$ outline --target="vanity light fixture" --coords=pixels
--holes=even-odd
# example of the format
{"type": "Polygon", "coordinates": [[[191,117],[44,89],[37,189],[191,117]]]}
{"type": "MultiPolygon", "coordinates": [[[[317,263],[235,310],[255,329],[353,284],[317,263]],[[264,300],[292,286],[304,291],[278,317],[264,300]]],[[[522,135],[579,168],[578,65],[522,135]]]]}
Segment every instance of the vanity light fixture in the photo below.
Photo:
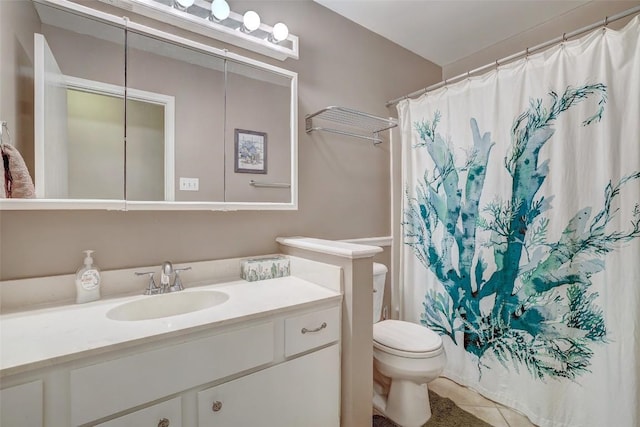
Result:
{"type": "Polygon", "coordinates": [[[195,3],[195,0],[174,0],[174,7],[182,11],[185,11],[191,6],[195,3]]]}
{"type": "Polygon", "coordinates": [[[254,11],[249,10],[243,16],[243,24],[240,28],[241,31],[245,33],[250,33],[256,30],[260,27],[260,23],[261,23],[259,15],[254,11]]]}
{"type": "MultiPolygon", "coordinates": [[[[230,9],[229,0],[94,0],[149,18],[161,21],[180,28],[249,50],[281,60],[288,58],[299,59],[299,44],[298,37],[289,33],[287,26],[281,22],[273,26],[262,22],[257,12],[252,10],[242,14],[237,13],[230,9]]],[[[43,1],[66,2],[70,0],[37,0],[43,1]]]]}
{"type": "Polygon", "coordinates": [[[226,0],[214,0],[211,4],[211,12],[210,19],[215,22],[219,22],[223,21],[229,17],[230,13],[230,8],[226,0]]]}
{"type": "Polygon", "coordinates": [[[279,22],[274,25],[273,30],[269,36],[269,41],[273,43],[277,44],[287,39],[289,32],[288,27],[283,23],[279,22]]]}

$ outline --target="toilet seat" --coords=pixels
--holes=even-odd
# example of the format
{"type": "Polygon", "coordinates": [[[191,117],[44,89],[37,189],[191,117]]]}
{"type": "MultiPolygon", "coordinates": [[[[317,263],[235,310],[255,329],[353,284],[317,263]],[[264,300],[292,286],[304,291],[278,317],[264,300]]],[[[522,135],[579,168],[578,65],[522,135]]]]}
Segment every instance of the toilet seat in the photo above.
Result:
{"type": "Polygon", "coordinates": [[[411,358],[427,358],[439,355],[444,351],[442,339],[438,334],[423,326],[409,322],[394,320],[386,320],[373,324],[373,334],[374,348],[396,356],[411,358]]]}

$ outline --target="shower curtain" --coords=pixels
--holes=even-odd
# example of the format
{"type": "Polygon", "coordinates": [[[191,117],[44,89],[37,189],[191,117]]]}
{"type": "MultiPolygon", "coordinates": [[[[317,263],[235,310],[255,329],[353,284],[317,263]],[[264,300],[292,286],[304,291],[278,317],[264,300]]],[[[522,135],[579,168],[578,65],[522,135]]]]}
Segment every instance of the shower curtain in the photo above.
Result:
{"type": "Polygon", "coordinates": [[[403,319],[423,324],[442,335],[448,359],[443,375],[527,415],[537,426],[640,427],[640,21],[637,15],[622,31],[601,28],[580,39],[567,42],[492,71],[398,104],[403,151],[402,266],[401,270],[403,319]]]}

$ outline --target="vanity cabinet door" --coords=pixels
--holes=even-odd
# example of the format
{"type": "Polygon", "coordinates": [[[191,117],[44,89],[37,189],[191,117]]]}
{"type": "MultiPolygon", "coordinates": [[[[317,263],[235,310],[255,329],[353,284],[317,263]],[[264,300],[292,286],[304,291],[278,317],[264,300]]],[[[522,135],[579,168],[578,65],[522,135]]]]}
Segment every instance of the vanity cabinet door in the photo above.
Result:
{"type": "Polygon", "coordinates": [[[198,427],[227,427],[250,426],[273,427],[338,427],[340,423],[340,369],[339,346],[336,344],[318,351],[198,393],[198,427]]]}
{"type": "Polygon", "coordinates": [[[43,382],[39,380],[28,383],[4,389],[0,391],[0,426],[7,427],[41,427],[43,424],[43,382]]]}
{"type": "Polygon", "coordinates": [[[121,417],[100,424],[96,424],[95,427],[182,427],[181,398],[178,397],[171,400],[154,405],[121,417]]]}

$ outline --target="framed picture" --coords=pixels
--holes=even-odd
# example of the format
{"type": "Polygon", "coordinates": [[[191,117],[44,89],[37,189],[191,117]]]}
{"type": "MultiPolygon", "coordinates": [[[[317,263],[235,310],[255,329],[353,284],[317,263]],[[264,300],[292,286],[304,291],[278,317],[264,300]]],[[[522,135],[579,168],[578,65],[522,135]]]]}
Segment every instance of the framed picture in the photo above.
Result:
{"type": "Polygon", "coordinates": [[[234,156],[235,162],[234,171],[237,173],[242,173],[267,174],[267,134],[263,132],[251,131],[249,130],[235,129],[235,143],[234,156]]]}

